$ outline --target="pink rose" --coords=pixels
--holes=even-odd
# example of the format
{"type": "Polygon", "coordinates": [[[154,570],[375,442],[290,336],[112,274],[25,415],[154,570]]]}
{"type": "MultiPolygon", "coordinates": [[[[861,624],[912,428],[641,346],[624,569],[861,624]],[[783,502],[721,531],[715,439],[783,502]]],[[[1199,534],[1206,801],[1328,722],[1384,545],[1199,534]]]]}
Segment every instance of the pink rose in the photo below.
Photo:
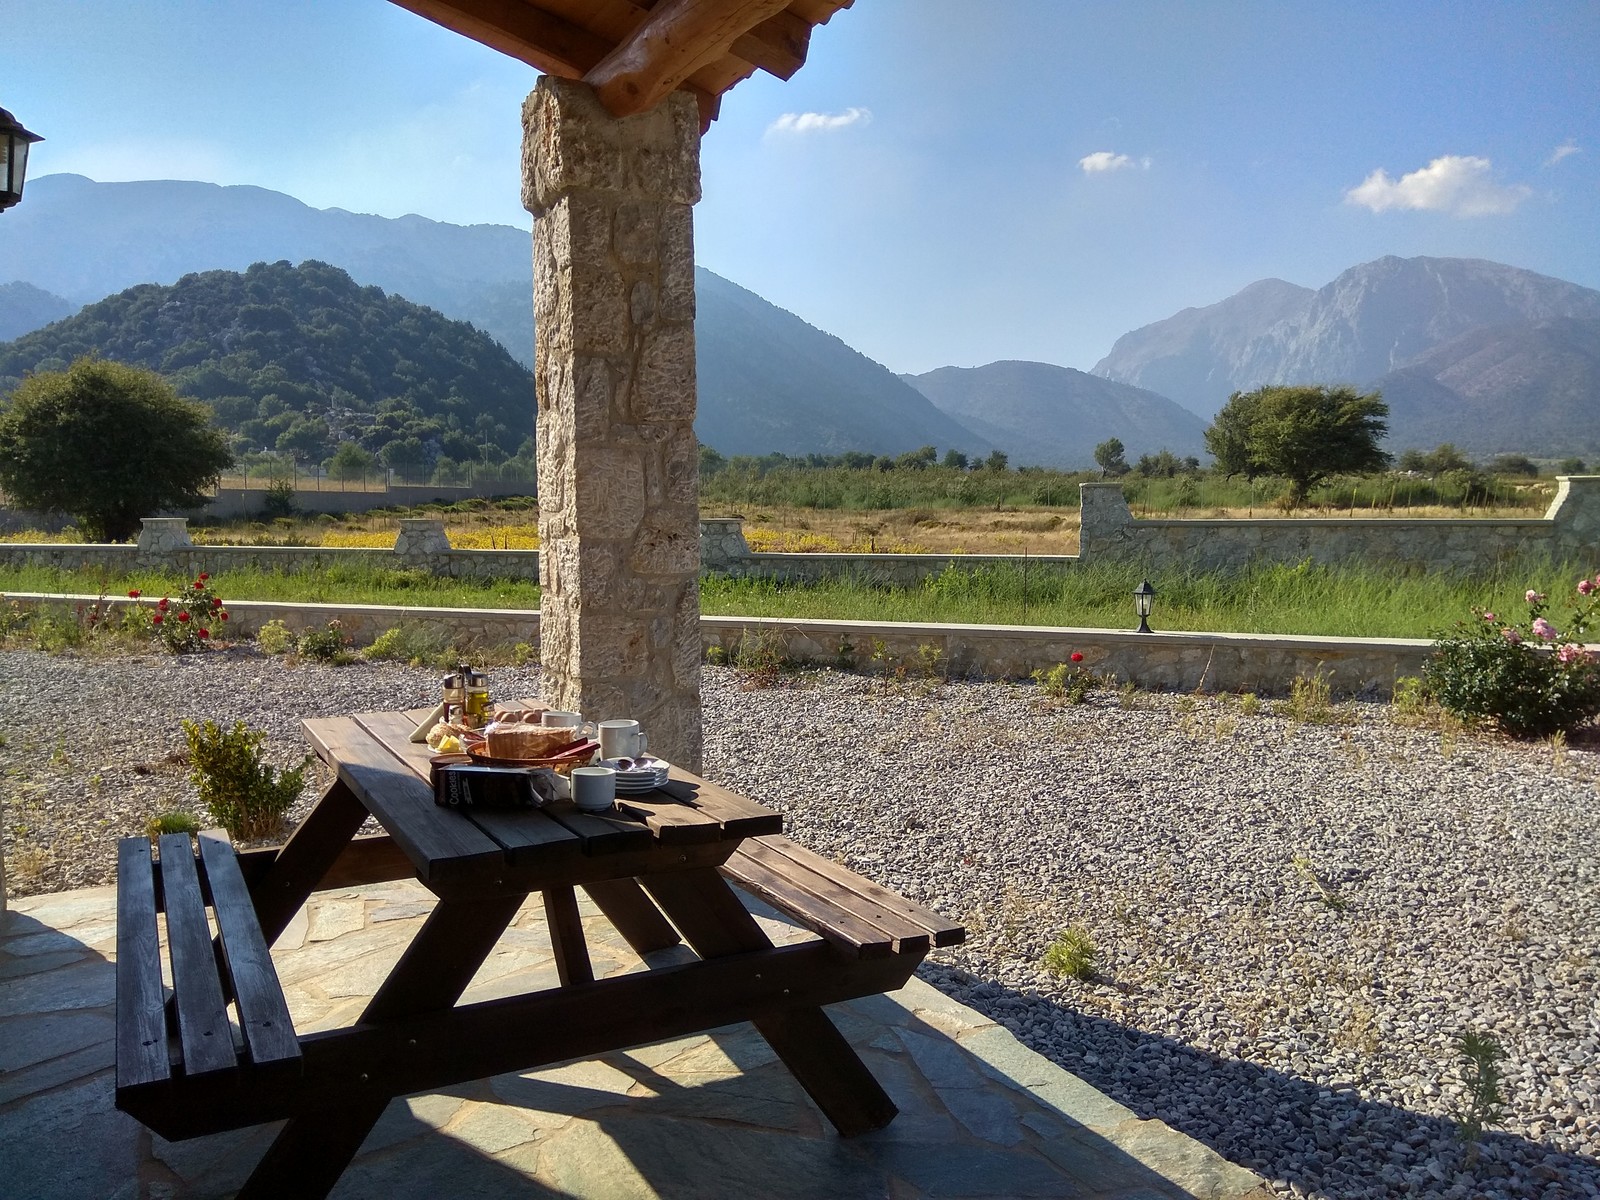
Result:
{"type": "Polygon", "coordinates": [[[1584,650],[1576,644],[1569,643],[1561,646],[1557,651],[1555,657],[1560,663],[1569,663],[1580,660],[1586,656],[1584,650]]]}
{"type": "Polygon", "coordinates": [[[1577,590],[1580,595],[1587,596],[1591,594],[1595,588],[1595,583],[1591,580],[1586,578],[1579,581],[1577,585],[1577,590]]]}
{"type": "Polygon", "coordinates": [[[1489,623],[1493,623],[1497,621],[1497,616],[1493,612],[1485,611],[1483,615],[1484,620],[1489,623]]]}
{"type": "Polygon", "coordinates": [[[1544,641],[1555,641],[1559,635],[1553,626],[1543,616],[1534,620],[1532,624],[1532,632],[1544,641]]]}
{"type": "Polygon", "coordinates": [[[1502,637],[1511,644],[1516,645],[1520,645],[1522,640],[1517,630],[1514,627],[1508,626],[1502,629],[1502,637]]]}
{"type": "Polygon", "coordinates": [[[1541,594],[1529,588],[1525,594],[1525,599],[1527,603],[1534,604],[1542,601],[1545,597],[1541,594]]]}

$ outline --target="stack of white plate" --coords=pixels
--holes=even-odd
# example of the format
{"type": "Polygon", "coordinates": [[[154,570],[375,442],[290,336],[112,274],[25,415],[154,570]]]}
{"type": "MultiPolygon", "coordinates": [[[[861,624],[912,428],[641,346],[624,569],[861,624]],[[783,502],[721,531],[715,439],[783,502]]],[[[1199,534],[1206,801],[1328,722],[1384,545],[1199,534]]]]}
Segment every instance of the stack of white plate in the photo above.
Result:
{"type": "Polygon", "coordinates": [[[612,767],[616,772],[616,791],[618,795],[637,795],[654,790],[666,782],[668,777],[668,765],[657,759],[644,757],[630,760],[599,760],[596,765],[612,767]]]}

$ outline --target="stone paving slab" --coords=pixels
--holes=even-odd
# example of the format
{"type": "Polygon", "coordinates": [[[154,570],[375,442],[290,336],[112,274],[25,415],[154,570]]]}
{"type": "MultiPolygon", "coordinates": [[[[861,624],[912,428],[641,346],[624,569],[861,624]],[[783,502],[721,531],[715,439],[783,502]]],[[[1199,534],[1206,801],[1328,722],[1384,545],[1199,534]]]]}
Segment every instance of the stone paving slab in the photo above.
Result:
{"type": "MultiPolygon", "coordinates": [[[[916,979],[898,992],[830,1007],[830,1014],[902,1110],[888,1129],[850,1140],[840,1139],[751,1026],[736,1026],[536,1071],[511,1074],[393,1102],[333,1194],[341,1200],[516,1196],[608,1200],[752,1197],[792,1200],[1048,1197],[1141,1200],[1264,1198],[1270,1194],[1257,1177],[1158,1122],[1144,1120],[1023,1046],[1006,1030],[916,979]]],[[[239,1187],[276,1133],[273,1125],[170,1144],[113,1109],[114,888],[100,888],[17,899],[0,919],[0,1190],[9,1200],[226,1196],[239,1187]]],[[[273,947],[297,1028],[304,1032],[352,1021],[431,909],[431,894],[408,882],[318,894],[273,947]]],[[[467,992],[470,1001],[556,984],[541,905],[526,905],[467,992]]],[[[646,969],[586,898],[581,909],[598,974],[646,969]]],[[[753,899],[749,906],[776,941],[811,937],[753,899]]],[[[657,965],[693,956],[677,946],[650,958],[657,965]]]]}

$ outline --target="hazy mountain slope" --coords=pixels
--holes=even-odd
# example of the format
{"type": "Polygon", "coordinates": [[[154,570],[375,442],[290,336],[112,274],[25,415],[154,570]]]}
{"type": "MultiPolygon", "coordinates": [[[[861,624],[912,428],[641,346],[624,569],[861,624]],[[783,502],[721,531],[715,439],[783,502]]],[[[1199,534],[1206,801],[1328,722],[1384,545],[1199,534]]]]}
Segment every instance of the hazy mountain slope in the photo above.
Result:
{"type": "Polygon", "coordinates": [[[711,272],[697,268],[697,357],[699,404],[696,428],[701,441],[726,454],[841,452],[849,450],[896,454],[930,444],[984,454],[993,446],[935,407],[921,392],[841,341],[711,272]]]}
{"type": "Polygon", "coordinates": [[[8,341],[30,331],[71,315],[79,306],[59,296],[24,282],[0,283],[0,342],[8,341]]]}
{"type": "Polygon", "coordinates": [[[1185,309],[1174,316],[1123,335],[1092,370],[1092,374],[1156,392],[1209,419],[1236,387],[1233,383],[1260,332],[1301,311],[1315,294],[1313,290],[1273,278],[1255,282],[1228,299],[1206,307],[1185,309]]]}
{"type": "MultiPolygon", "coordinates": [[[[29,201],[0,221],[0,273],[77,300],[94,301],[139,283],[170,284],[195,271],[243,270],[258,261],[315,259],[341,268],[357,280],[471,323],[531,366],[534,340],[529,233],[509,226],[460,227],[413,216],[397,220],[310,208],[289,196],[259,188],[165,181],[102,185],[79,176],[57,175],[29,181],[29,201]]],[[[700,304],[697,325],[701,439],[727,453],[872,451],[896,453],[930,443],[986,452],[991,446],[934,408],[920,393],[842,343],[731,283],[703,270],[696,273],[700,304]]]]}
{"type": "Polygon", "coordinates": [[[1557,318],[1474,329],[1428,351],[1403,368],[1377,380],[1391,409],[1389,445],[1402,448],[1429,448],[1446,441],[1481,457],[1509,451],[1533,455],[1592,455],[1600,451],[1600,319],[1557,318]]]}
{"type": "Polygon", "coordinates": [[[979,429],[1009,454],[1014,465],[1043,465],[1073,468],[1093,467],[1093,447],[1113,436],[1121,440],[1130,459],[1165,448],[1182,455],[1203,453],[1204,422],[1164,396],[1068,368],[1026,361],[1002,361],[975,368],[945,367],[908,379],[944,412],[979,429]]]}
{"type": "Polygon", "coordinates": [[[1521,321],[1600,317],[1600,292],[1522,269],[1481,260],[1391,256],[1351,268],[1317,292],[1296,295],[1278,281],[1268,281],[1274,303],[1242,304],[1261,283],[1209,309],[1193,310],[1125,335],[1094,369],[1095,375],[1155,387],[1204,416],[1212,416],[1231,392],[1271,383],[1353,383],[1363,387],[1469,330],[1521,321]]]}

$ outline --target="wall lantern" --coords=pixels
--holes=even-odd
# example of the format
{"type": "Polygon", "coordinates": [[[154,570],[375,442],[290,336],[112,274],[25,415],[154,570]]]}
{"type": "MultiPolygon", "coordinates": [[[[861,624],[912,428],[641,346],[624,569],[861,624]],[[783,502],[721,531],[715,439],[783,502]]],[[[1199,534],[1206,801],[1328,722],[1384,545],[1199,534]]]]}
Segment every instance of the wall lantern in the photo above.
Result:
{"type": "Polygon", "coordinates": [[[31,132],[18,123],[9,111],[0,108],[0,211],[12,207],[21,200],[25,178],[29,145],[45,139],[31,132]]]}
{"type": "Polygon", "coordinates": [[[1136,611],[1139,617],[1139,624],[1137,632],[1146,633],[1152,632],[1148,623],[1148,618],[1152,611],[1154,598],[1156,594],[1154,589],[1148,580],[1144,580],[1133,592],[1135,601],[1136,611]]]}

